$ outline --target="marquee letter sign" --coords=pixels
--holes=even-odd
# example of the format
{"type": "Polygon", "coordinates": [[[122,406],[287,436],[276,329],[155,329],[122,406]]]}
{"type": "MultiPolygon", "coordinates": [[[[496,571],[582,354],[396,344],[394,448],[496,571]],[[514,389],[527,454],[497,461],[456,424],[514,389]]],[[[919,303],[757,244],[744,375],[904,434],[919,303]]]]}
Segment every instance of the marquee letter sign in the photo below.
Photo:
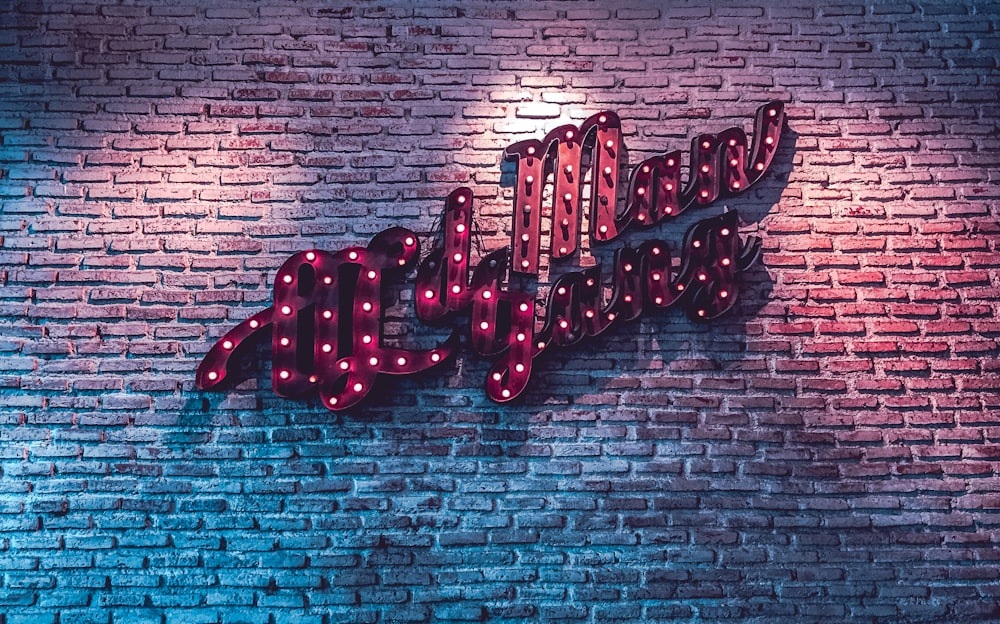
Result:
{"type": "Polygon", "coordinates": [[[534,358],[549,348],[573,345],[588,336],[597,336],[616,323],[634,320],[644,312],[680,305],[694,321],[705,322],[725,314],[737,301],[741,273],[758,260],[762,241],[756,237],[740,238],[736,210],[702,220],[688,228],[676,267],[668,244],[658,239],[648,240],[635,249],[624,246],[616,251],[608,285],[604,282],[601,266],[565,273],[552,284],[545,307],[537,310],[538,294],[503,287],[509,273],[538,276],[544,218],[551,218],[548,255],[556,261],[574,256],[580,245],[585,180],[589,181],[590,240],[606,244],[632,227],[649,228],[685,212],[743,192],[763,177],[773,159],[784,123],[784,106],[775,100],[757,110],[752,145],[739,127],[696,137],[692,143],[686,183],[682,183],[680,150],[647,159],[631,170],[623,209],[618,208],[622,145],[620,119],[612,112],[597,113],[578,126],[566,125],[553,130],[542,140],[523,141],[507,147],[504,157],[516,162],[517,179],[514,198],[511,247],[489,253],[471,268],[473,193],[466,187],[455,189],[446,200],[443,240],[421,261],[417,234],[398,226],[377,234],[366,248],[356,247],[333,253],[317,250],[296,253],[280,267],[275,281],[273,305],[240,323],[213,346],[199,366],[195,382],[200,389],[212,389],[229,378],[232,354],[254,334],[272,327],[272,384],[276,393],[287,398],[317,392],[326,407],[337,411],[356,405],[368,394],[379,374],[402,375],[426,370],[448,359],[458,348],[458,333],[433,350],[408,350],[383,346],[380,301],[383,280],[400,277],[417,265],[415,304],[417,318],[426,323],[445,323],[460,313],[471,312],[471,345],[479,355],[496,359],[485,382],[488,397],[502,403],[521,395],[529,382],[534,358]],[[535,332],[536,316],[545,319],[540,331],[535,332]],[[605,302],[605,287],[612,293],[605,302]]]}

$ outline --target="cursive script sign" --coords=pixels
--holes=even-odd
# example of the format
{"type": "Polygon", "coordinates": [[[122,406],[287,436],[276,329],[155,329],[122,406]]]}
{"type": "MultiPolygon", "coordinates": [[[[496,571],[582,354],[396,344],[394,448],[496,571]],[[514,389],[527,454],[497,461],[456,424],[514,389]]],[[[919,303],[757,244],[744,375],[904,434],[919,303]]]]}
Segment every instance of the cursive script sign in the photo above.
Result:
{"type": "Polygon", "coordinates": [[[761,242],[757,237],[740,238],[736,210],[702,220],[687,229],[676,267],[669,245],[661,240],[648,240],[635,249],[625,246],[615,251],[610,283],[604,284],[601,265],[565,273],[550,286],[545,307],[538,310],[539,294],[504,285],[515,274],[537,279],[544,233],[548,232],[548,255],[556,261],[572,257],[580,248],[585,203],[589,205],[590,240],[606,244],[633,227],[648,228],[695,208],[744,192],[764,175],[774,158],[784,121],[783,104],[773,101],[757,110],[752,144],[740,127],[698,136],[692,142],[686,183],[682,183],[680,150],[644,160],[631,171],[623,209],[618,207],[622,144],[620,121],[613,112],[596,113],[579,126],[565,125],[550,132],[543,140],[522,141],[508,147],[504,156],[517,164],[511,246],[488,253],[472,268],[471,246],[474,196],[470,188],[455,189],[446,200],[442,241],[420,262],[418,235],[398,226],[376,235],[367,247],[353,247],[336,253],[314,250],[296,253],[281,266],[275,279],[273,305],[240,323],[212,347],[197,370],[196,383],[202,390],[216,387],[229,377],[232,354],[254,334],[272,327],[272,384],[277,395],[292,397],[316,391],[327,408],[338,410],[354,406],[368,394],[379,374],[416,374],[447,360],[458,348],[459,332],[433,350],[409,350],[384,346],[380,303],[383,279],[400,276],[417,265],[415,304],[417,318],[426,323],[441,323],[471,309],[471,343],[477,354],[496,358],[486,380],[487,396],[500,403],[514,399],[527,388],[534,358],[550,348],[573,345],[588,336],[598,336],[616,323],[632,321],[646,311],[681,305],[693,320],[704,323],[731,310],[739,294],[740,274],[759,258],[761,242]],[[536,332],[536,317],[545,320],[536,332]]]}

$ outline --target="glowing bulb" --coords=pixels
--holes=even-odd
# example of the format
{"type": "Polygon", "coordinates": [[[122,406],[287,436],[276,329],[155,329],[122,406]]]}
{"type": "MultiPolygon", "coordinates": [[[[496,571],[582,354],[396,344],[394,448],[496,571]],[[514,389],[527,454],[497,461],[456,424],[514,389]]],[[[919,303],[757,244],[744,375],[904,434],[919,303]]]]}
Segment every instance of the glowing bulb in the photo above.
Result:
{"type": "Polygon", "coordinates": [[[701,242],[697,240],[696,240],[692,242],[692,247],[696,248],[700,248],[701,246],[701,242]]]}
{"type": "Polygon", "coordinates": [[[668,159],[667,162],[667,166],[669,167],[673,167],[675,163],[674,159],[668,159]]]}
{"type": "Polygon", "coordinates": [[[770,109],[768,110],[768,114],[771,118],[772,117],[776,116],[777,112],[775,109],[770,109]]]}
{"type": "Polygon", "coordinates": [[[631,295],[625,295],[624,300],[627,303],[631,303],[632,299],[633,299],[631,295]]]}
{"type": "Polygon", "coordinates": [[[724,266],[728,266],[731,264],[731,260],[728,258],[724,258],[721,260],[721,264],[724,266]]]}
{"type": "Polygon", "coordinates": [[[525,233],[524,235],[523,233],[521,238],[523,242],[527,242],[531,239],[530,238],[529,234],[525,233]]]}
{"type": "Polygon", "coordinates": [[[732,147],[736,146],[737,142],[736,139],[730,139],[729,141],[729,145],[732,147]]]}
{"type": "Polygon", "coordinates": [[[318,377],[315,375],[311,375],[310,377],[309,375],[308,381],[311,383],[317,383],[318,381],[318,377]]]}
{"type": "Polygon", "coordinates": [[[606,225],[601,225],[599,228],[599,232],[602,233],[602,234],[607,233],[608,229],[606,225]]]}
{"type": "Polygon", "coordinates": [[[519,363],[515,365],[515,371],[519,373],[523,372],[525,368],[523,364],[519,363]]]}
{"type": "Polygon", "coordinates": [[[459,294],[461,291],[461,286],[456,284],[457,285],[453,285],[452,290],[453,294],[459,294]]]}
{"type": "Polygon", "coordinates": [[[326,319],[331,319],[333,315],[332,311],[330,310],[325,310],[323,313],[323,317],[326,319]]]}
{"type": "Polygon", "coordinates": [[[508,389],[503,389],[501,393],[502,397],[505,398],[509,398],[511,394],[510,390],[508,389]]]}
{"type": "Polygon", "coordinates": [[[719,294],[720,298],[727,298],[729,294],[728,291],[724,290],[721,290],[719,294]]]}
{"type": "Polygon", "coordinates": [[[461,195],[457,197],[457,202],[460,204],[464,204],[466,201],[466,197],[463,195],[461,195]]]}
{"type": "Polygon", "coordinates": [[[699,310],[698,309],[697,314],[699,317],[704,317],[706,313],[705,310],[699,310]]]}
{"type": "Polygon", "coordinates": [[[358,253],[352,250],[349,254],[349,259],[352,260],[357,260],[358,258],[358,253]]]}
{"type": "Polygon", "coordinates": [[[546,345],[545,346],[545,342],[539,341],[537,344],[537,348],[540,350],[544,349],[546,345]]]}
{"type": "Polygon", "coordinates": [[[207,376],[209,380],[214,380],[218,379],[219,375],[217,372],[213,371],[210,371],[207,376]]]}
{"type": "Polygon", "coordinates": [[[567,165],[564,170],[566,174],[570,174],[573,172],[573,168],[571,165],[567,165]]]}
{"type": "Polygon", "coordinates": [[[349,363],[346,361],[342,361],[339,365],[340,369],[345,371],[349,369],[349,363]]]}
{"type": "Polygon", "coordinates": [[[521,303],[519,307],[520,311],[522,311],[523,312],[528,310],[529,309],[528,304],[524,303],[521,303]]]}
{"type": "Polygon", "coordinates": [[[362,308],[365,312],[369,312],[371,311],[373,306],[370,302],[364,302],[362,306],[362,308]]]}
{"type": "Polygon", "coordinates": [[[332,351],[332,345],[328,343],[327,344],[323,344],[321,348],[324,353],[328,353],[332,351]]]}
{"type": "Polygon", "coordinates": [[[734,159],[736,158],[729,160],[729,164],[734,167],[736,167],[738,164],[738,159],[734,159]]]}
{"type": "Polygon", "coordinates": [[[616,319],[616,314],[614,313],[610,313],[607,315],[607,319],[610,321],[614,321],[615,317],[616,319]]]}
{"type": "Polygon", "coordinates": [[[407,362],[406,358],[404,357],[399,357],[397,360],[397,365],[400,366],[405,366],[407,362]]]}
{"type": "MultiPolygon", "coordinates": [[[[673,184],[669,183],[665,184],[665,189],[668,191],[672,191],[673,189],[673,184]]],[[[670,211],[669,206],[667,209],[668,214],[670,211]]]]}
{"type": "Polygon", "coordinates": [[[642,196],[645,194],[645,189],[640,187],[636,191],[637,195],[642,196]]]}
{"type": "Polygon", "coordinates": [[[654,303],[657,305],[661,305],[663,301],[662,297],[657,296],[654,300],[654,303]]]}
{"type": "Polygon", "coordinates": [[[425,298],[429,300],[434,298],[436,293],[432,290],[429,289],[425,291],[424,296],[425,298]]]}
{"type": "Polygon", "coordinates": [[[521,262],[521,266],[524,268],[528,268],[530,264],[528,260],[524,260],[521,262]]]}
{"type": "Polygon", "coordinates": [[[608,140],[605,145],[608,150],[612,149],[613,145],[614,145],[612,140],[608,140]]]}
{"type": "Polygon", "coordinates": [[[463,258],[462,254],[458,253],[455,253],[453,257],[453,261],[457,263],[461,262],[463,258]]]}
{"type": "Polygon", "coordinates": [[[289,284],[293,281],[293,279],[291,275],[284,275],[283,278],[284,283],[289,284]]]}
{"type": "Polygon", "coordinates": [[[654,255],[658,255],[662,252],[661,251],[659,247],[654,247],[653,249],[652,247],[651,253],[654,255]]]}
{"type": "Polygon", "coordinates": [[[283,370],[279,372],[279,377],[282,379],[287,379],[291,376],[290,375],[289,371],[285,370],[283,370]]]}
{"type": "Polygon", "coordinates": [[[707,190],[702,190],[700,194],[702,198],[707,198],[709,195],[709,191],[707,190]]]}
{"type": "Polygon", "coordinates": [[[480,323],[480,326],[481,330],[485,330],[484,331],[489,329],[489,323],[485,321],[484,321],[480,323]]]}
{"type": "Polygon", "coordinates": [[[536,151],[534,147],[529,147],[527,148],[527,152],[530,156],[531,155],[535,154],[535,150],[536,151]]]}
{"type": "Polygon", "coordinates": [[[699,273],[698,276],[699,281],[706,281],[707,279],[707,275],[703,273],[699,273]]]}
{"type": "Polygon", "coordinates": [[[359,382],[353,385],[353,390],[356,392],[360,393],[363,389],[363,384],[359,382]]]}
{"type": "Polygon", "coordinates": [[[311,251],[306,253],[306,259],[309,261],[314,261],[316,258],[316,254],[311,251]]]}
{"type": "Polygon", "coordinates": [[[565,137],[567,140],[571,140],[573,138],[574,134],[575,133],[571,130],[565,133],[565,137]]]}
{"type": "Polygon", "coordinates": [[[664,210],[665,214],[669,214],[668,215],[672,213],[672,208],[668,206],[664,208],[664,210]]]}
{"type": "Polygon", "coordinates": [[[599,123],[605,123],[607,120],[606,116],[604,115],[600,115],[598,119],[599,123]]]}
{"type": "Polygon", "coordinates": [[[497,381],[499,382],[502,378],[502,374],[498,372],[494,372],[492,375],[493,380],[497,381]]]}
{"type": "Polygon", "coordinates": [[[234,345],[232,341],[227,340],[223,342],[223,348],[227,350],[232,349],[234,345]]]}
{"type": "Polygon", "coordinates": [[[650,172],[650,168],[648,165],[644,165],[642,168],[642,172],[644,173],[648,173],[650,172]]]}
{"type": "Polygon", "coordinates": [[[251,320],[250,323],[250,327],[254,329],[258,328],[260,324],[259,323],[257,320],[251,320]]]}
{"type": "Polygon", "coordinates": [[[364,335],[362,338],[362,342],[365,344],[370,344],[372,341],[372,336],[370,335],[364,335]]]}
{"type": "Polygon", "coordinates": [[[335,397],[331,397],[328,401],[329,405],[334,406],[338,403],[338,399],[335,397]]]}
{"type": "Polygon", "coordinates": [[[679,291],[683,291],[685,287],[684,286],[683,284],[679,284],[676,286],[676,290],[679,291]]]}
{"type": "Polygon", "coordinates": [[[369,364],[374,367],[378,365],[380,360],[376,357],[371,357],[369,360],[369,364]]]}
{"type": "Polygon", "coordinates": [[[520,341],[524,341],[526,338],[526,337],[524,333],[518,333],[516,337],[517,341],[522,342],[520,341]]]}
{"type": "Polygon", "coordinates": [[[280,339],[280,344],[283,346],[287,346],[291,343],[290,342],[289,338],[285,337],[284,337],[280,339]]]}
{"type": "Polygon", "coordinates": [[[559,289],[558,287],[557,293],[560,295],[564,295],[566,294],[566,290],[564,287],[560,287],[559,289]]]}
{"type": "Polygon", "coordinates": [[[734,181],[731,186],[734,190],[740,189],[741,185],[739,181],[734,181]]]}
{"type": "Polygon", "coordinates": [[[455,228],[456,232],[459,233],[463,233],[466,229],[464,224],[457,224],[455,228]]]}
{"type": "Polygon", "coordinates": [[[604,170],[604,174],[608,176],[612,173],[612,171],[611,167],[605,167],[604,170]]]}
{"type": "Polygon", "coordinates": [[[559,326],[563,329],[569,328],[568,327],[569,325],[567,321],[566,320],[562,320],[559,322],[559,326]]]}
{"type": "Polygon", "coordinates": [[[592,318],[596,315],[595,314],[593,310],[588,310],[585,312],[585,316],[588,318],[592,318]]]}
{"type": "Polygon", "coordinates": [[[372,280],[376,279],[377,275],[376,271],[372,270],[367,273],[367,275],[368,279],[372,280]]]}
{"type": "Polygon", "coordinates": [[[526,184],[532,184],[534,180],[533,176],[529,176],[531,175],[527,176],[525,180],[526,182],[526,184]]]}
{"type": "Polygon", "coordinates": [[[760,162],[758,164],[757,162],[756,168],[758,171],[762,171],[764,168],[764,163],[760,162]]]}
{"type": "Polygon", "coordinates": [[[568,254],[568,249],[565,247],[563,246],[559,248],[559,251],[560,255],[565,255],[567,252],[568,254]]]}
{"type": "Polygon", "coordinates": [[[661,274],[659,273],[653,273],[651,277],[652,277],[653,281],[659,281],[661,278],[661,274]]]}
{"type": "Polygon", "coordinates": [[[723,228],[720,230],[720,234],[723,236],[727,236],[731,233],[729,229],[730,228],[723,228]]]}
{"type": "Polygon", "coordinates": [[[567,193],[564,195],[564,199],[566,202],[570,202],[572,199],[572,195],[571,193],[567,193]]]}
{"type": "Polygon", "coordinates": [[[440,361],[441,357],[437,352],[435,352],[431,354],[431,358],[432,362],[436,362],[440,361]]]}
{"type": "Polygon", "coordinates": [[[765,142],[766,144],[771,145],[774,143],[774,138],[769,136],[765,138],[765,142]]]}
{"type": "Polygon", "coordinates": [[[281,308],[281,310],[282,314],[287,315],[291,315],[292,313],[292,308],[286,305],[281,308]]]}
{"type": "Polygon", "coordinates": [[[626,263],[623,267],[623,268],[626,273],[631,272],[633,267],[630,263],[626,263]]]}
{"type": "Polygon", "coordinates": [[[482,298],[487,300],[491,298],[493,293],[489,290],[485,290],[482,294],[482,298]]]}
{"type": "Polygon", "coordinates": [[[564,218],[561,223],[562,227],[568,227],[569,225],[569,220],[565,218],[564,218]]]}
{"type": "Polygon", "coordinates": [[[708,141],[704,141],[702,144],[702,148],[704,149],[708,149],[711,147],[711,143],[708,141]]]}
{"type": "Polygon", "coordinates": [[[409,246],[413,246],[415,243],[415,239],[412,237],[406,237],[404,240],[404,244],[409,247],[409,246]]]}
{"type": "Polygon", "coordinates": [[[323,279],[324,283],[328,285],[331,284],[332,284],[332,277],[331,277],[328,276],[323,279]]]}

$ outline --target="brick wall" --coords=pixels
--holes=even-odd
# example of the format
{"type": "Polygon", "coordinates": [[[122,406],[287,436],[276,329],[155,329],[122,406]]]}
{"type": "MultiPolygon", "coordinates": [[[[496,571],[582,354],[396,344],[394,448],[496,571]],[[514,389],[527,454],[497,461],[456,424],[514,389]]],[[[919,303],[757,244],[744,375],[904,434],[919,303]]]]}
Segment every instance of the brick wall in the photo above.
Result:
{"type": "MultiPolygon", "coordinates": [[[[997,5],[978,3],[821,4],[801,0],[736,3],[401,2],[397,4],[298,2],[24,2],[0,6],[0,624],[188,624],[479,621],[957,622],[1000,619],[1000,410],[997,347],[998,274],[997,5]],[[430,244],[446,193],[463,184],[475,189],[485,251],[501,246],[508,231],[512,174],[499,166],[502,147],[604,109],[622,115],[630,160],[687,146],[692,135],[744,124],[770,98],[787,102],[788,130],[771,174],[753,191],[727,202],[766,246],[735,313],[706,327],[672,309],[543,360],[525,400],[501,408],[481,388],[489,364],[465,352],[433,375],[390,380],[363,408],[340,413],[271,394],[267,346],[244,384],[221,393],[194,390],[194,370],[216,337],[270,303],[275,270],[292,251],[362,244],[387,225],[405,225],[430,244]]],[[[409,341],[429,341],[435,334],[411,323],[412,292],[402,289],[393,327],[409,341]]]]}

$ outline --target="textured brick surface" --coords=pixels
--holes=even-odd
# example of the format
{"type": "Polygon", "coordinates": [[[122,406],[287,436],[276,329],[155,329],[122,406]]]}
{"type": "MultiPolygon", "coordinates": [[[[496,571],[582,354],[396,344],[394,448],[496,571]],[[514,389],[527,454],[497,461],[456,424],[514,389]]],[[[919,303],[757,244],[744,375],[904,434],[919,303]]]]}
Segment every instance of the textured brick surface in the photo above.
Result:
{"type": "MultiPolygon", "coordinates": [[[[997,87],[999,6],[986,3],[678,3],[274,2],[15,2],[0,6],[0,623],[194,624],[473,621],[955,622],[1000,619],[1000,408],[997,87]],[[766,246],[736,313],[707,327],[692,325],[675,309],[544,360],[526,400],[506,408],[486,401],[481,385],[488,364],[467,354],[435,375],[388,382],[365,408],[340,414],[273,396],[264,363],[236,390],[202,394],[193,389],[194,369],[215,338],[268,303],[275,269],[295,250],[359,245],[385,226],[404,224],[431,242],[446,193],[464,183],[476,191],[483,252],[504,244],[513,175],[499,163],[502,147],[607,108],[622,115],[630,160],[687,146],[690,136],[746,122],[756,107],[774,97],[788,103],[789,130],[772,172],[758,188],[729,202],[766,246]]],[[[410,322],[412,293],[403,288],[391,310],[395,335],[417,343],[436,335],[410,322]]]]}

